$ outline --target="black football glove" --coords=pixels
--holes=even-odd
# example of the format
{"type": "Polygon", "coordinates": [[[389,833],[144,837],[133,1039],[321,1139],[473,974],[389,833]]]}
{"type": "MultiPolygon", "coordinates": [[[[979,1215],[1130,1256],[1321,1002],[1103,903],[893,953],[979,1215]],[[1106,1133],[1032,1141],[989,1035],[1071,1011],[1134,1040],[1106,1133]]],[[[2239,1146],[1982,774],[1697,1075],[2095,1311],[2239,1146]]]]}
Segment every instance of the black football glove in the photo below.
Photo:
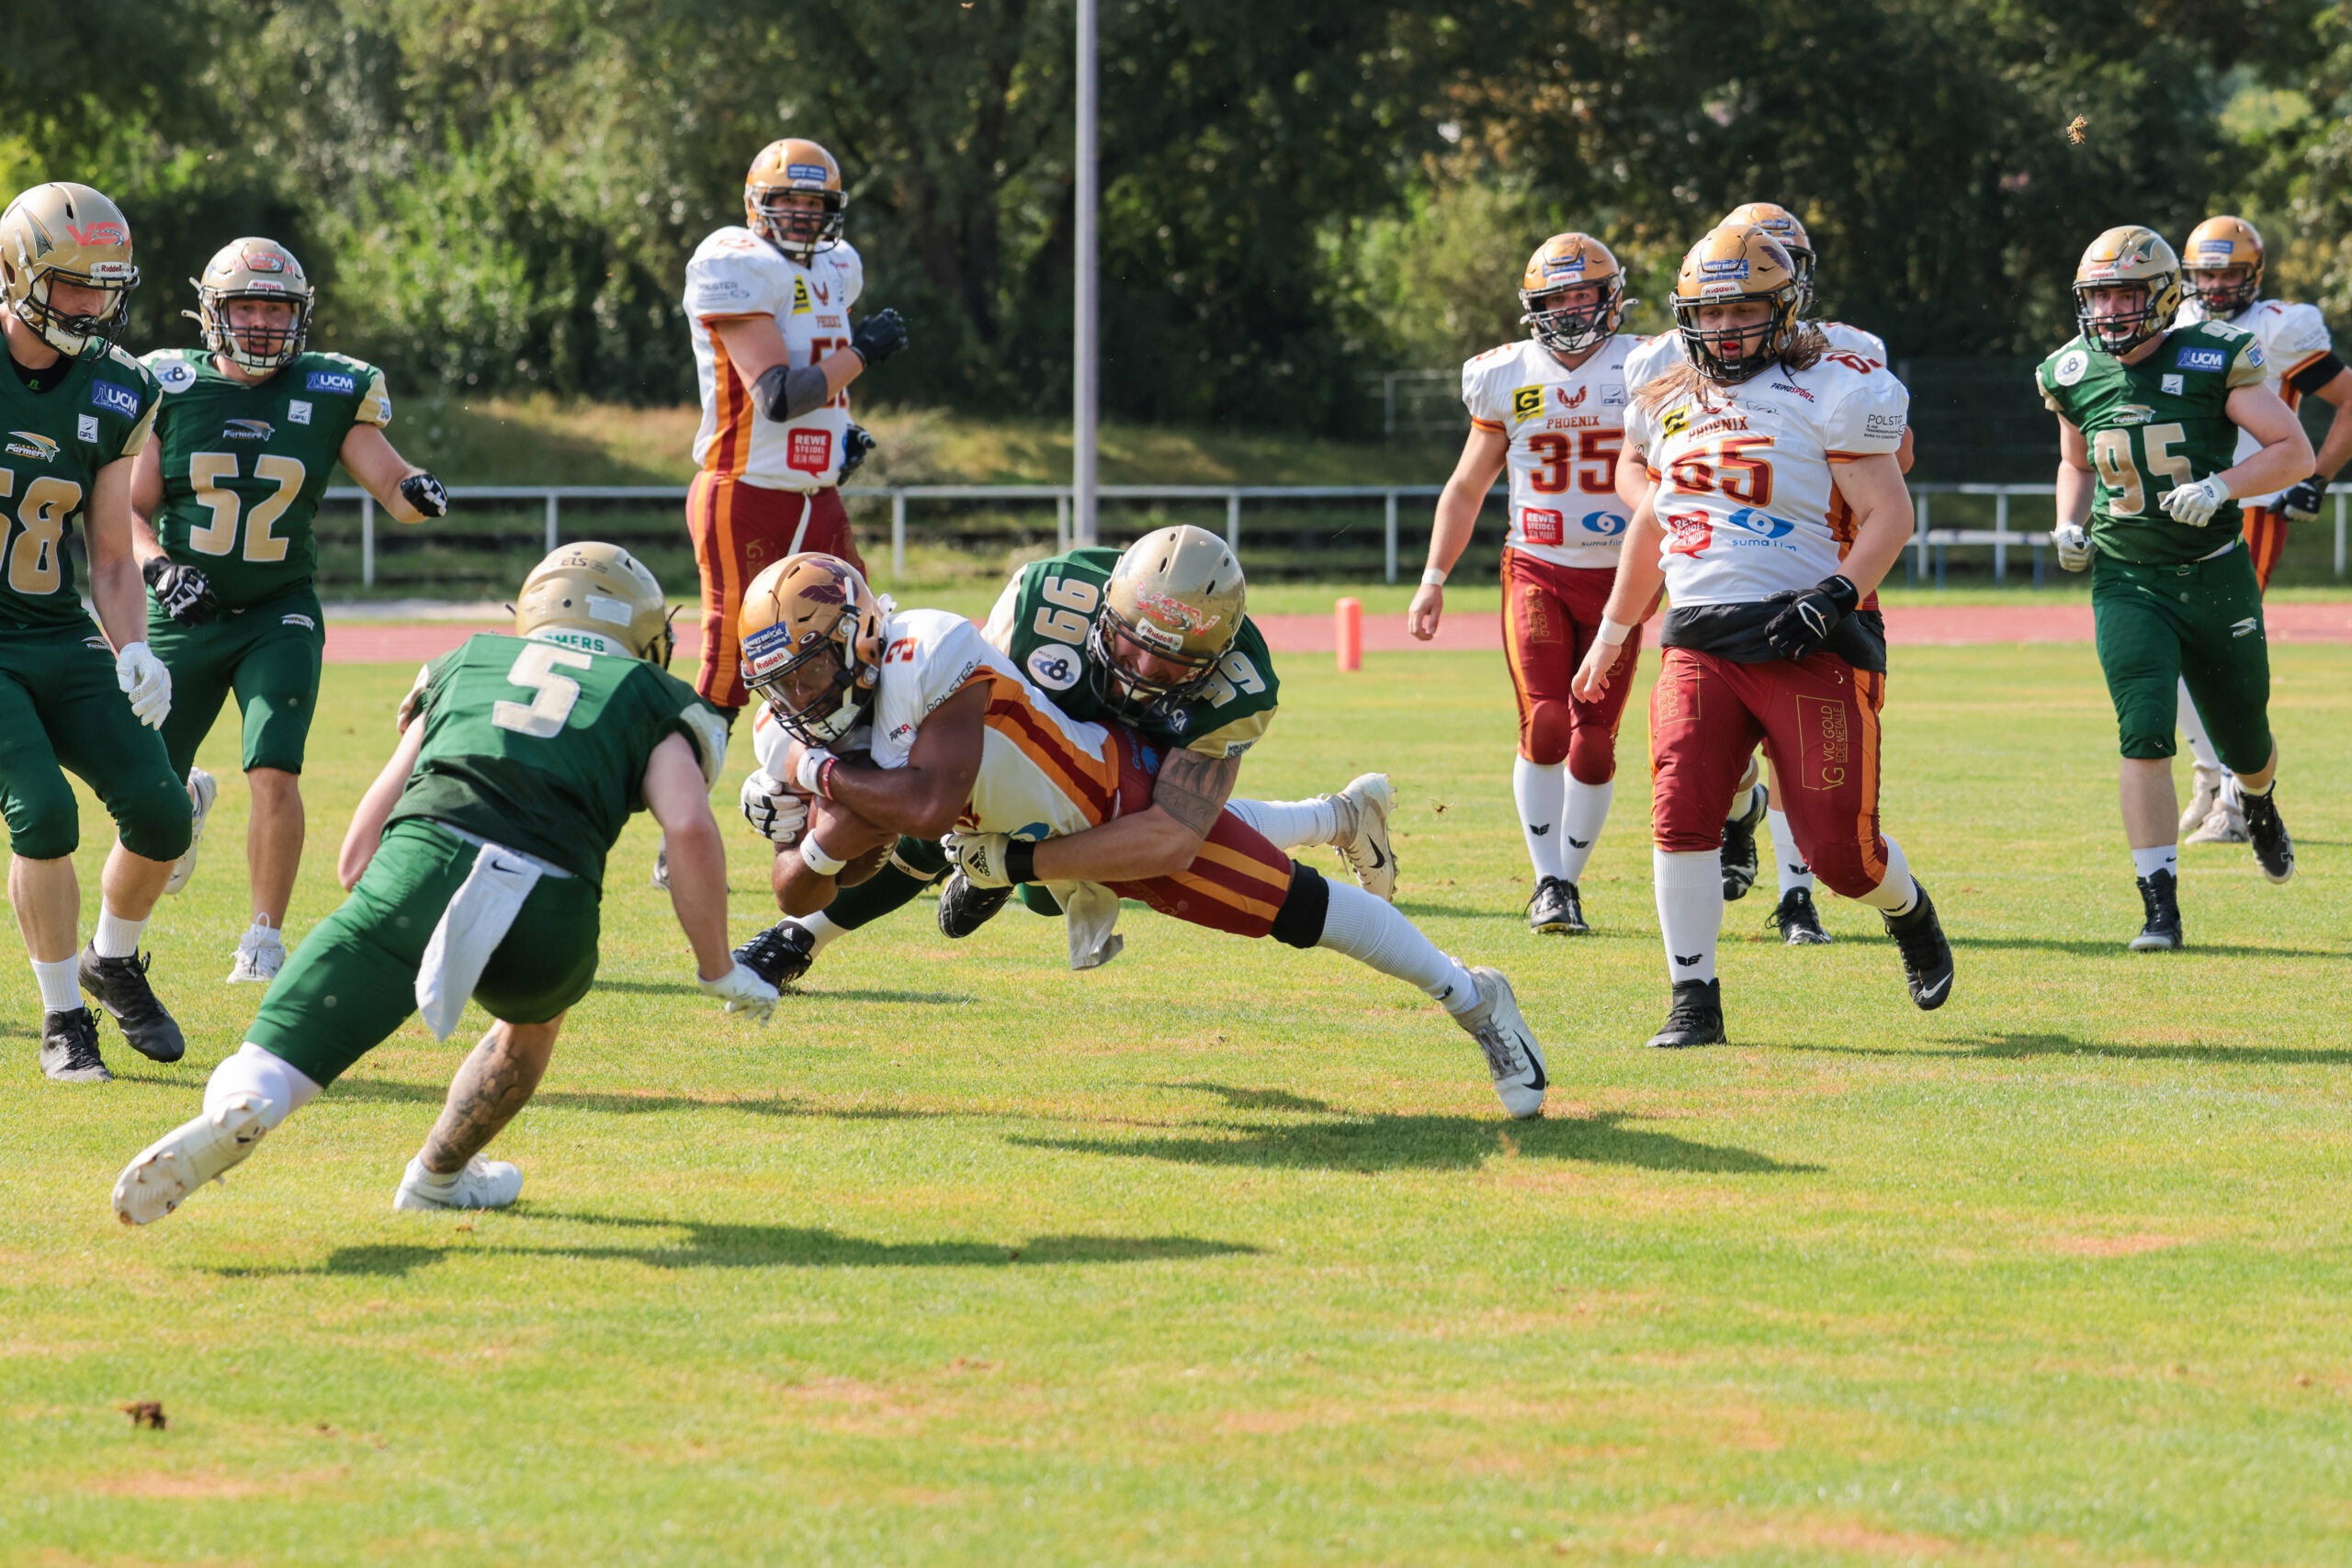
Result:
{"type": "Polygon", "coordinates": [[[197,567],[173,562],[168,558],[158,556],[148,560],[141,571],[161,610],[177,624],[193,628],[213,621],[218,610],[218,601],[206,575],[197,567]]]}
{"type": "Polygon", "coordinates": [[[845,426],[842,444],[842,457],[839,470],[839,479],[845,482],[879,443],[863,427],[852,423],[845,426]]]}
{"type": "Polygon", "coordinates": [[[1842,575],[1834,575],[1799,595],[1767,625],[1764,633],[1767,643],[1783,658],[1801,660],[1820,649],[1841,619],[1857,607],[1860,597],[1855,586],[1842,575]]]}
{"type": "Polygon", "coordinates": [[[400,494],[425,518],[440,518],[446,515],[448,508],[448,494],[438,479],[427,472],[419,472],[404,478],[399,484],[400,494]]]}
{"type": "Polygon", "coordinates": [[[907,324],[894,308],[887,308],[857,322],[850,344],[868,367],[878,364],[905,346],[908,340],[907,324]]]}
{"type": "Polygon", "coordinates": [[[2317,517],[2329,480],[2314,475],[2286,490],[2278,497],[2277,507],[2290,522],[2310,522],[2317,517]]]}

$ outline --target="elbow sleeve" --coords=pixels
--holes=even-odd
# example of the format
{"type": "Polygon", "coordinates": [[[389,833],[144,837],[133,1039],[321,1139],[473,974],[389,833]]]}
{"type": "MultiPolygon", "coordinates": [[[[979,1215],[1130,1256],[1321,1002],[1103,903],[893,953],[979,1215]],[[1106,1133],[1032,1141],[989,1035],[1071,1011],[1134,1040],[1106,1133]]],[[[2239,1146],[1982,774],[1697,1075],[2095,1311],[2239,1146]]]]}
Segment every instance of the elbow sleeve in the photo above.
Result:
{"type": "Polygon", "coordinates": [[[780,364],[771,367],[759,377],[754,385],[755,400],[763,414],[772,421],[782,422],[796,419],[822,406],[830,396],[825,372],[819,367],[788,367],[780,364]]]}

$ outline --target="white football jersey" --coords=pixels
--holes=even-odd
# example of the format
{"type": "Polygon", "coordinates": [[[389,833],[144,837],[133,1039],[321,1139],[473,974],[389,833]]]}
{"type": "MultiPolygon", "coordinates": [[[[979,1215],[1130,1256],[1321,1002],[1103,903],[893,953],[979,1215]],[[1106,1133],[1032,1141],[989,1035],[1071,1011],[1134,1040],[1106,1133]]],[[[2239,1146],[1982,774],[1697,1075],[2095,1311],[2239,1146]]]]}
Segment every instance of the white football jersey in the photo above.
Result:
{"type": "Polygon", "coordinates": [[[1641,340],[1618,333],[1605,341],[1573,370],[1532,338],[1493,349],[1466,362],[1463,368],[1463,399],[1476,428],[1507,434],[1509,548],[1565,567],[1613,570],[1629,518],[1614,490],[1614,468],[1623,439],[1626,400],[1625,359],[1641,340]]]}
{"type": "MultiPolygon", "coordinates": [[[[1625,383],[1630,394],[1676,364],[1681,358],[1682,343],[1679,330],[1670,330],[1639,341],[1623,367],[1625,383]]],[[[1831,350],[1858,353],[1884,366],[1888,361],[1884,343],[1878,335],[1839,321],[1817,321],[1809,323],[1818,328],[1828,341],[1831,350]]]]}
{"type": "Polygon", "coordinates": [[[1874,358],[1836,350],[1804,371],[1791,373],[1776,367],[1736,386],[1678,397],[1653,410],[1633,402],[1626,421],[1626,441],[1659,483],[1654,503],[1666,534],[1660,545],[1668,595],[1676,608],[1759,602],[1783,591],[1805,591],[1838,571],[1851,534],[1850,515],[1835,495],[1834,466],[1863,457],[1896,453],[1906,425],[1908,393],[1874,358]]]}
{"type": "Polygon", "coordinates": [[[714,318],[770,314],[782,333],[789,367],[811,367],[851,342],[848,312],[864,287],[862,260],[845,241],[818,254],[804,266],[740,225],[717,230],[702,243],[687,265],[684,300],[696,363],[702,411],[693,455],[703,469],[761,487],[804,491],[837,483],[848,414],[847,392],[793,421],[774,423],[759,412],[709,324],[714,318]]]}
{"type": "MultiPolygon", "coordinates": [[[[2289,378],[2332,351],[2332,341],[2324,317],[2314,306],[2278,300],[2258,300],[2226,323],[2254,333],[2263,351],[2268,389],[2280,396],[2291,410],[2300,404],[2301,393],[2287,382],[2289,378]]],[[[2176,317],[2176,326],[2194,325],[2209,319],[2202,304],[2191,296],[2176,317]]],[[[2259,450],[2261,444],[2250,434],[2241,428],[2233,461],[2241,462],[2259,450]]],[[[2238,498],[2243,505],[2267,505],[2281,492],[2238,498]]]]}

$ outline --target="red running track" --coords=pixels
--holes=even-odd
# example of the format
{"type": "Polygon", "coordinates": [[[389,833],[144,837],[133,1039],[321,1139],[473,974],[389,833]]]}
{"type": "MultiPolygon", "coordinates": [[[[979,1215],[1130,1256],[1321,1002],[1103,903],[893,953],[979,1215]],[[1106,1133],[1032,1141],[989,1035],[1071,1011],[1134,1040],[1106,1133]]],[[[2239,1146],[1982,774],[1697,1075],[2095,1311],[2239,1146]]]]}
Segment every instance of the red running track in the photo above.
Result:
{"type": "MultiPolygon", "coordinates": [[[[1895,646],[2090,642],[2094,629],[2088,604],[1890,608],[1885,612],[1890,639],[1895,646]]],[[[329,663],[422,662],[455,648],[476,631],[502,629],[499,624],[442,623],[404,625],[329,623],[325,656],[329,663]]],[[[1498,651],[1501,646],[1498,619],[1489,615],[1448,618],[1435,641],[1422,645],[1408,637],[1402,615],[1365,617],[1363,644],[1367,651],[1390,652],[1426,648],[1441,650],[1498,651]]],[[[2277,642],[2352,642],[2352,603],[2277,603],[2267,606],[2268,636],[2277,642]]],[[[1331,615],[1272,615],[1256,618],[1272,650],[1283,653],[1330,653],[1336,649],[1336,630],[1331,615]]]]}

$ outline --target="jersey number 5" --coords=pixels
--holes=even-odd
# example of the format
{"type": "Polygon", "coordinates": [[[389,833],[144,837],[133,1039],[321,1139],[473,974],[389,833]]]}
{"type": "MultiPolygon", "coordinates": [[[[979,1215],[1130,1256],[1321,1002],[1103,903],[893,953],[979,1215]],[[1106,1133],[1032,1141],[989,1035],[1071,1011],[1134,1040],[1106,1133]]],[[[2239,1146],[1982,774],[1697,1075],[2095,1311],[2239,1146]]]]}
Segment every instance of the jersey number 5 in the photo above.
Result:
{"type": "Polygon", "coordinates": [[[555,672],[557,667],[588,670],[594,662],[588,654],[537,642],[519,654],[507,677],[510,683],[535,691],[529,704],[500,700],[492,707],[492,724],[501,728],[542,739],[552,738],[563,729],[582,691],[577,681],[555,672]]]}
{"type": "MultiPolygon", "coordinates": [[[[2098,431],[2093,438],[2093,453],[2101,479],[2114,494],[2109,513],[2121,518],[2143,515],[2152,493],[2132,457],[2129,429],[2117,428],[2098,431]]],[[[2143,437],[2148,469],[2154,476],[2171,479],[2171,489],[2192,482],[2193,473],[2189,461],[2171,449],[2185,440],[2184,425],[2177,423],[2143,427],[2143,437]]]]}
{"type": "MultiPolygon", "coordinates": [[[[236,491],[220,488],[221,480],[238,478],[238,454],[199,451],[190,457],[190,479],[197,500],[211,513],[211,523],[190,531],[189,547],[198,553],[218,557],[229,555],[236,547],[242,502],[236,491]]],[[[289,542],[269,531],[298,497],[307,474],[300,461],[277,454],[257,456],[254,467],[255,478],[275,483],[277,490],[255,505],[247,518],[243,559],[256,563],[274,563],[286,559],[289,542]]]]}

